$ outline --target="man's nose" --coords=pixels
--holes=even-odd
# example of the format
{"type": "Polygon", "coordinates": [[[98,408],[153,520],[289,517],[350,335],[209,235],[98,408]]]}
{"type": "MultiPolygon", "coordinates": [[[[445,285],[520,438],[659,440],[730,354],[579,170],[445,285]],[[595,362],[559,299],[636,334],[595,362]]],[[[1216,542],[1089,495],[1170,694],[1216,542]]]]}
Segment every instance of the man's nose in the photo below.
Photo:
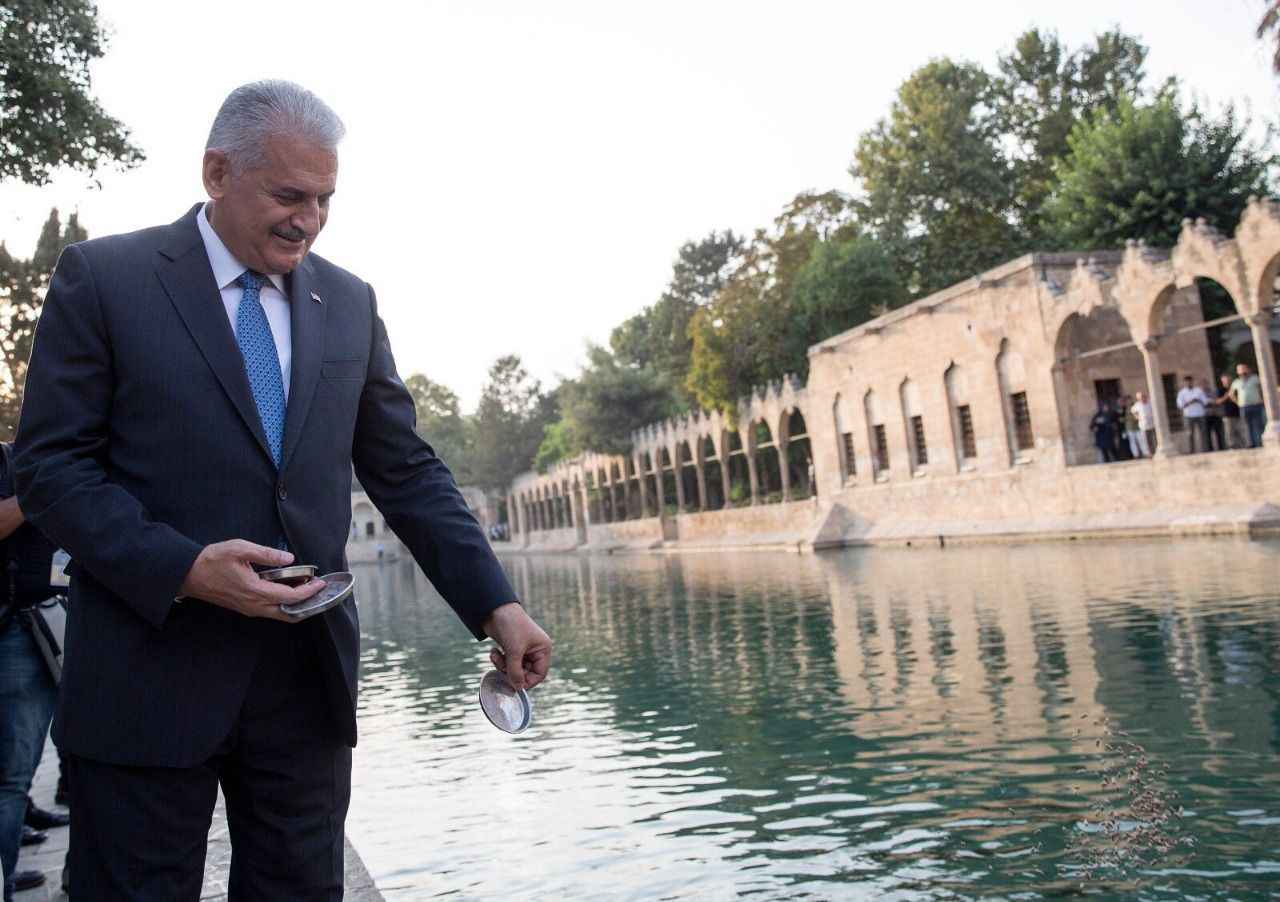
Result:
{"type": "Polygon", "coordinates": [[[308,237],[314,237],[318,232],[322,223],[319,199],[306,202],[291,218],[290,225],[295,229],[305,232],[308,237]]]}

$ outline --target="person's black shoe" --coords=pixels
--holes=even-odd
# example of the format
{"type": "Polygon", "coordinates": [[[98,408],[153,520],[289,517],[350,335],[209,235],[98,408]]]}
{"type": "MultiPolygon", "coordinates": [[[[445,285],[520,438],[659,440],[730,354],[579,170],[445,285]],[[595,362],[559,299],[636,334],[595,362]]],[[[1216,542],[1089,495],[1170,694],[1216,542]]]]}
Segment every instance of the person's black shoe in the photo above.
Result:
{"type": "Polygon", "coordinates": [[[29,846],[43,844],[48,838],[47,833],[36,830],[28,826],[24,825],[22,831],[20,846],[29,846]]]}
{"type": "Polygon", "coordinates": [[[69,815],[39,808],[29,798],[24,823],[28,826],[41,830],[67,826],[70,822],[69,815]]]}
{"type": "Polygon", "coordinates": [[[14,885],[15,891],[23,891],[35,888],[44,885],[46,878],[45,874],[39,871],[33,870],[25,870],[21,871],[16,871],[14,875],[14,885]]]}

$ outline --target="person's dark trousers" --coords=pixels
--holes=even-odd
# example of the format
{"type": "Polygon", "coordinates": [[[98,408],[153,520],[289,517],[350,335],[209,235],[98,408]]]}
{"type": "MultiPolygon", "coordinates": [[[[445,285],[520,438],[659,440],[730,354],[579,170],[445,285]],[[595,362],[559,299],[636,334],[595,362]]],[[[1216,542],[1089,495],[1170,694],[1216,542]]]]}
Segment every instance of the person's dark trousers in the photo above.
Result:
{"type": "Polygon", "coordinates": [[[1185,420],[1187,431],[1188,454],[1200,453],[1208,450],[1207,441],[1207,435],[1204,416],[1186,416],[1185,420]]]}
{"type": "Polygon", "coordinates": [[[0,862],[4,875],[4,899],[9,899],[14,892],[13,883],[28,795],[36,763],[43,748],[56,701],[56,688],[21,613],[12,613],[0,633],[0,862]]]}
{"type": "Polygon", "coordinates": [[[1247,427],[1250,448],[1259,448],[1262,443],[1262,437],[1266,421],[1265,404],[1242,405],[1241,412],[1247,427]]]}
{"type": "Polygon", "coordinates": [[[70,898],[78,900],[155,900],[196,902],[200,897],[208,832],[219,783],[225,797],[232,850],[228,902],[280,900],[340,900],[343,894],[343,827],[350,797],[350,752],[328,716],[319,663],[311,646],[310,622],[296,625],[261,621],[271,635],[264,647],[235,729],[210,760],[192,768],[126,767],[67,755],[69,778],[76,796],[70,835],[70,898]]]}
{"type": "Polygon", "coordinates": [[[1096,445],[1098,453],[1099,463],[1107,463],[1115,461],[1115,453],[1110,445],[1096,445]]]}
{"type": "Polygon", "coordinates": [[[1227,446],[1225,432],[1223,424],[1223,418],[1218,416],[1206,416],[1204,420],[1207,434],[1207,449],[1218,451],[1226,450],[1227,446]]]}

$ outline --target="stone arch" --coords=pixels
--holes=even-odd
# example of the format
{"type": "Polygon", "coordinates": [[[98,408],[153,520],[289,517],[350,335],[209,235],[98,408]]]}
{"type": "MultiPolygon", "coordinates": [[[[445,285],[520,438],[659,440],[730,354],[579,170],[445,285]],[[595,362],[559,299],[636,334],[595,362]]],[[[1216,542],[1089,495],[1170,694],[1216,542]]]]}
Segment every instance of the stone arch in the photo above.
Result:
{"type": "Polygon", "coordinates": [[[684,499],[683,511],[698,510],[698,489],[696,465],[688,439],[677,442],[676,448],[676,476],[679,482],[678,493],[684,499]]]}
{"type": "Polygon", "coordinates": [[[864,415],[868,433],[868,441],[871,454],[873,478],[877,480],[888,480],[891,467],[890,451],[884,413],[878,397],[873,389],[868,389],[863,398],[864,415]]]}
{"type": "Polygon", "coordinates": [[[720,510],[727,505],[727,500],[724,496],[723,464],[715,441],[712,435],[706,434],[697,439],[702,474],[700,480],[705,490],[705,510],[720,510]]]}
{"type": "Polygon", "coordinates": [[[971,401],[969,371],[952,360],[942,376],[948,405],[949,422],[952,434],[956,468],[962,470],[975,467],[978,456],[978,441],[971,401]]]}
{"type": "Polygon", "coordinates": [[[929,463],[928,450],[928,442],[925,428],[923,404],[918,384],[908,376],[899,384],[899,396],[905,433],[905,440],[908,453],[908,463],[909,471],[914,474],[926,471],[929,463]]]}
{"type": "Polygon", "coordinates": [[[787,471],[784,487],[788,500],[811,497],[815,492],[814,477],[812,471],[813,455],[805,417],[799,406],[792,406],[782,412],[781,423],[785,425],[785,431],[779,429],[779,437],[785,435],[785,459],[787,471]]]}
{"type": "Polygon", "coordinates": [[[841,393],[837,393],[833,399],[832,414],[840,478],[840,483],[844,485],[856,477],[856,453],[853,438],[853,419],[846,407],[846,402],[841,393]]]}
{"type": "Polygon", "coordinates": [[[729,487],[729,495],[726,501],[726,506],[739,506],[748,505],[751,500],[750,468],[747,461],[747,450],[743,444],[741,433],[738,429],[725,429],[721,447],[724,449],[724,465],[727,469],[729,487]]]}
{"type": "Polygon", "coordinates": [[[664,507],[668,507],[673,511],[678,512],[676,481],[677,474],[668,448],[664,446],[657,451],[658,469],[658,477],[662,483],[662,496],[664,500],[664,507]]]}
{"type": "Polygon", "coordinates": [[[356,503],[353,507],[352,517],[353,521],[353,538],[360,540],[372,538],[376,535],[377,525],[377,516],[376,511],[372,504],[363,500],[356,503]]]}
{"type": "Polygon", "coordinates": [[[1035,435],[1024,359],[1019,351],[1014,348],[1007,337],[1001,340],[995,364],[1000,406],[1005,426],[1007,454],[1010,464],[1029,457],[1035,450],[1035,435]]]}
{"type": "Polygon", "coordinates": [[[766,419],[762,418],[751,424],[756,457],[761,500],[766,503],[781,501],[782,491],[782,481],[779,455],[773,433],[766,419]]]}

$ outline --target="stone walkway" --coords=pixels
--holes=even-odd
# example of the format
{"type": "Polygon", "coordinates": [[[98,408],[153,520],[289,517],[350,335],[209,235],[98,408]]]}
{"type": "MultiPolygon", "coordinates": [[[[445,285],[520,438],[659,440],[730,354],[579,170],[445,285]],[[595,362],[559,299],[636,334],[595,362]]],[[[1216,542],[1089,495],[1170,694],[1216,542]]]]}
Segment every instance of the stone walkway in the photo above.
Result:
{"type": "MultiPolygon", "coordinates": [[[[46,885],[15,895],[15,902],[67,902],[68,897],[61,891],[61,873],[67,849],[69,828],[48,830],[49,838],[44,844],[22,848],[18,866],[19,870],[38,869],[47,875],[46,885]]],[[[225,902],[227,877],[231,850],[221,795],[210,831],[204,884],[200,902],[225,902]]],[[[346,896],[347,902],[380,902],[383,898],[348,839],[345,846],[346,896]]],[[[38,805],[52,809],[58,771],[56,750],[49,744],[33,782],[32,795],[38,805]]]]}

